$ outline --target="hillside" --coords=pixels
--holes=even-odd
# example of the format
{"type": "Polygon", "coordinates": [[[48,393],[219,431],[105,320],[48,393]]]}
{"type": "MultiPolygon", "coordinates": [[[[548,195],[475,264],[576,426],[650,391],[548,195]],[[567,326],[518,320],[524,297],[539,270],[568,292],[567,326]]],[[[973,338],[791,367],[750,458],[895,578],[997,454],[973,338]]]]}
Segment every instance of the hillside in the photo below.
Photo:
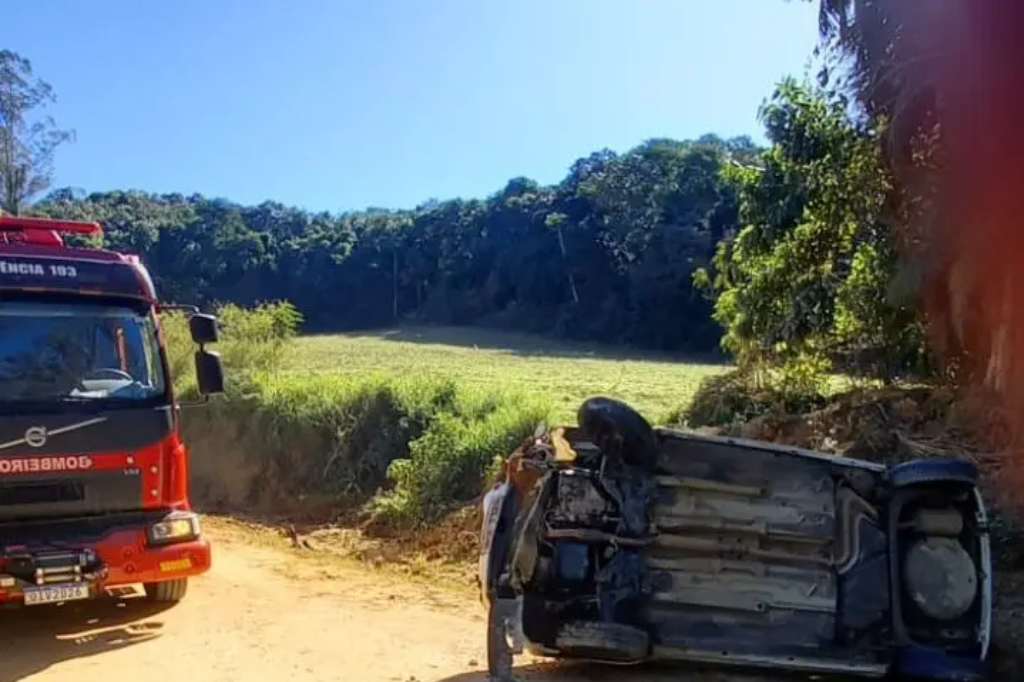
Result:
{"type": "Polygon", "coordinates": [[[692,281],[695,270],[709,263],[718,241],[738,226],[736,186],[722,171],[731,162],[755,163],[760,150],[747,138],[725,140],[710,134],[693,141],[651,140],[622,155],[604,149],[572,163],[566,179],[553,187],[516,177],[485,199],[432,201],[410,210],[371,209],[344,214],[310,213],[269,201],[254,207],[206,197],[119,191],[83,195],[68,188],[52,192],[30,210],[48,215],[99,220],[105,225],[107,246],[144,255],[165,298],[183,301],[253,303],[264,300],[289,299],[304,313],[307,329],[340,331],[390,326],[409,319],[436,324],[482,324],[561,337],[635,345],[664,350],[714,351],[720,334],[710,317],[711,303],[695,292],[692,281]]]}

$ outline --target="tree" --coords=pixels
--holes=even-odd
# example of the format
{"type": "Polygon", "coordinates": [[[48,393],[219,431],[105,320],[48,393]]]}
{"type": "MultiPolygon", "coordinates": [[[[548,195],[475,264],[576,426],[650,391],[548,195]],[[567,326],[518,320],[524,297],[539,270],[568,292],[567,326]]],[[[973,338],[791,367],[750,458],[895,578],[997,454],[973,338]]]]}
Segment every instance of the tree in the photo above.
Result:
{"type": "Polygon", "coordinates": [[[869,116],[886,123],[884,155],[894,177],[893,220],[907,265],[903,279],[917,291],[927,313],[933,346],[958,369],[962,381],[987,383],[1008,395],[1013,390],[1016,410],[1024,411],[1024,274],[1018,265],[1024,242],[1020,219],[1024,212],[1020,189],[1024,184],[1024,139],[1020,124],[1024,109],[1017,70],[1024,56],[1024,45],[1018,37],[1024,9],[1019,3],[990,0],[955,0],[939,3],[892,0],[820,0],[822,38],[849,58],[853,76],[846,85],[869,116]]]}
{"type": "Polygon", "coordinates": [[[710,303],[693,288],[691,272],[711,260],[717,238],[736,231],[736,190],[721,169],[735,158],[757,161],[758,150],[749,139],[707,136],[697,141],[651,140],[623,154],[600,151],[576,162],[563,182],[548,187],[526,178],[513,178],[487,199],[431,201],[413,210],[393,211],[378,209],[340,214],[312,214],[270,202],[252,208],[203,197],[120,191],[89,194],[59,189],[32,206],[33,213],[102,222],[106,247],[142,254],[164,298],[251,304],[258,301],[288,299],[302,311],[309,329],[341,331],[390,325],[409,318],[428,323],[489,325],[592,341],[625,343],[668,350],[706,352],[716,349],[721,329],[710,317],[710,303]]]}
{"type": "Polygon", "coordinates": [[[41,110],[56,100],[50,85],[34,75],[31,62],[10,50],[1,50],[0,55],[0,209],[17,215],[27,202],[50,187],[52,179],[54,155],[60,145],[73,139],[73,131],[58,129],[52,117],[41,115],[41,110]]]}
{"type": "Polygon", "coordinates": [[[715,296],[715,318],[727,329],[722,343],[747,366],[808,363],[822,369],[838,359],[846,369],[868,370],[883,379],[894,379],[921,361],[914,306],[893,298],[890,287],[896,264],[892,235],[881,220],[889,182],[877,152],[877,131],[872,127],[860,127],[850,120],[842,102],[809,85],[786,78],[760,113],[773,147],[763,153],[760,166],[740,166],[729,169],[739,187],[741,228],[736,236],[720,241],[714,261],[714,282],[705,271],[697,280],[711,286],[715,296]]]}

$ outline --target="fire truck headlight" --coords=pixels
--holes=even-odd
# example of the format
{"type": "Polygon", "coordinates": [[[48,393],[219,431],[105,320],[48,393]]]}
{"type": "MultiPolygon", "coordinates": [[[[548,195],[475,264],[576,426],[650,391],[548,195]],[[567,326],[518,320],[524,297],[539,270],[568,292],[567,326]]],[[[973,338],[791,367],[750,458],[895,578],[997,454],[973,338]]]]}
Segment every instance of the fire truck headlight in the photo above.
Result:
{"type": "Polygon", "coordinates": [[[175,512],[150,526],[148,532],[149,544],[167,544],[192,540],[198,537],[200,533],[200,529],[198,516],[192,513],[175,512]]]}

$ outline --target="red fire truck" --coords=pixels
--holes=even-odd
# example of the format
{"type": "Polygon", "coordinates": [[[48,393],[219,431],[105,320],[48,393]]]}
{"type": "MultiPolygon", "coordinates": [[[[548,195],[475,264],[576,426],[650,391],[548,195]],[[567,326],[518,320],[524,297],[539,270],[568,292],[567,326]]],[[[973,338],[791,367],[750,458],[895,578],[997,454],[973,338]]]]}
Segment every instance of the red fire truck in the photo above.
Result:
{"type": "Polygon", "coordinates": [[[205,346],[217,340],[217,319],[190,307],[159,304],[151,277],[138,257],[100,249],[65,246],[62,234],[97,235],[99,224],[0,215],[0,605],[36,605],[142,593],[153,601],[176,602],[185,595],[188,578],[209,570],[212,550],[190,505],[188,455],[179,433],[179,402],[175,399],[158,312],[175,309],[188,315],[191,337],[198,346],[195,358],[199,403],[225,388],[220,356],[205,346]]]}

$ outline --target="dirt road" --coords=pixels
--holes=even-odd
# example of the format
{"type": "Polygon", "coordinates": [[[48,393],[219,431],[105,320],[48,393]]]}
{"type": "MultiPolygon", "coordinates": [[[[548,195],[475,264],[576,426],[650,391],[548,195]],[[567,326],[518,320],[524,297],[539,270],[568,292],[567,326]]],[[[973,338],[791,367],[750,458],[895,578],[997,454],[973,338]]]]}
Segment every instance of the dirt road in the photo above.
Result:
{"type": "MultiPolygon", "coordinates": [[[[113,674],[164,680],[188,679],[192,682],[300,682],[350,680],[354,682],[484,682],[483,619],[472,594],[442,589],[431,590],[369,569],[317,558],[303,559],[287,549],[245,533],[233,525],[215,522],[207,525],[215,542],[215,569],[193,583],[184,602],[172,608],[158,611],[139,601],[96,603],[83,606],[29,609],[0,613],[0,682],[108,682],[113,674]]],[[[588,679],[627,682],[678,679],[679,672],[558,666],[525,662],[517,673],[524,682],[581,682],[588,679]]]]}

